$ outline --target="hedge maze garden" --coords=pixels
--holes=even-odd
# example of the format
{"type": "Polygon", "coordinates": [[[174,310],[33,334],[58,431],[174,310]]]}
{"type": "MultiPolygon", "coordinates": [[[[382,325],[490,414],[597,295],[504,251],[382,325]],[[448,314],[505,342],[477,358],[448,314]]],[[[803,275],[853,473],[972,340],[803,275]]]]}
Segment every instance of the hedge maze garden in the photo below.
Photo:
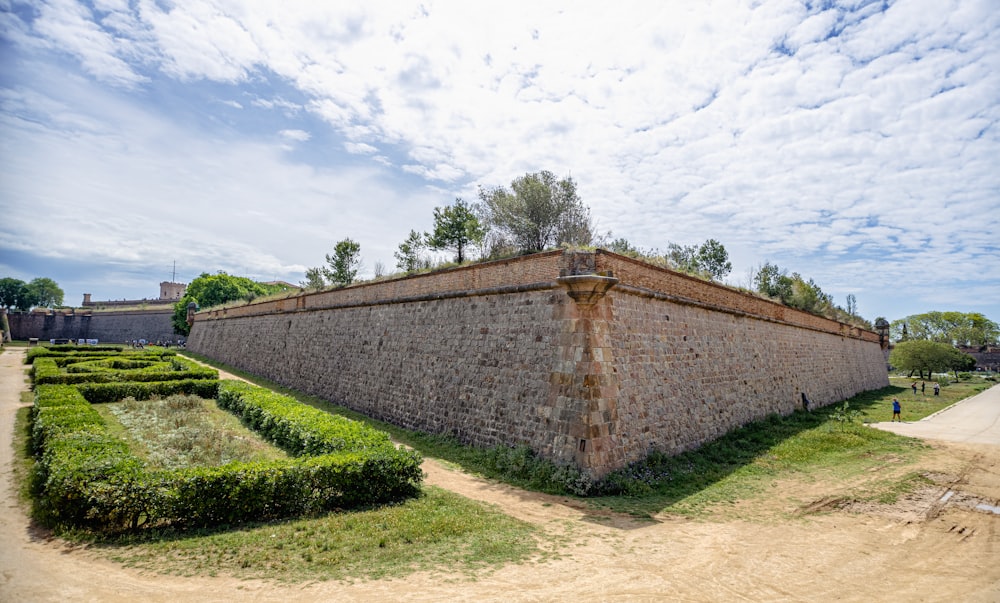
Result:
{"type": "Polygon", "coordinates": [[[213,527],[297,517],[395,502],[418,495],[422,476],[420,455],[413,451],[397,449],[386,434],[364,424],[315,409],[286,396],[244,382],[219,380],[217,371],[202,367],[168,350],[150,349],[133,351],[110,346],[79,347],[70,345],[32,348],[27,357],[34,383],[34,404],[31,411],[31,446],[35,461],[32,483],[36,518],[53,528],[117,532],[165,527],[213,527]],[[280,458],[257,460],[237,459],[214,465],[193,465],[163,469],[145,460],[123,424],[116,424],[115,414],[99,412],[96,405],[147,400],[167,403],[179,396],[195,396],[213,401],[268,443],[284,451],[280,458]]]}

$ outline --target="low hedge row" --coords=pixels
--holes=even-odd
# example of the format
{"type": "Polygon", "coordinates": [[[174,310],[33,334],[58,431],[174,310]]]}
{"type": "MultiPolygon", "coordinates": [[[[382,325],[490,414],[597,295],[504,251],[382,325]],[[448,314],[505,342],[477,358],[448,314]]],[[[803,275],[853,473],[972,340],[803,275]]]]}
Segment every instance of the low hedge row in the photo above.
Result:
{"type": "Polygon", "coordinates": [[[133,361],[110,359],[65,365],[69,368],[60,370],[57,358],[41,357],[35,360],[31,368],[35,384],[64,384],[142,382],[157,382],[187,380],[218,380],[218,370],[203,367],[185,359],[172,359],[168,362],[133,361]]]}
{"type": "MultiPolygon", "coordinates": [[[[186,382],[159,383],[62,385],[37,385],[32,413],[32,444],[37,459],[33,481],[39,518],[53,526],[80,527],[111,532],[164,525],[205,526],[270,520],[395,501],[418,494],[422,475],[420,455],[410,450],[397,450],[383,432],[310,408],[327,420],[308,412],[299,414],[285,401],[274,401],[276,395],[253,386],[225,384],[221,388],[233,406],[241,406],[244,417],[265,416],[252,409],[268,407],[267,416],[259,424],[279,442],[298,440],[301,446],[289,452],[302,455],[287,461],[249,463],[235,462],[216,467],[196,467],[166,471],[148,471],[124,441],[114,437],[90,403],[131,396],[130,386],[148,391],[164,385],[172,386],[186,382]],[[324,454],[312,455],[307,450],[325,450],[324,454]],[[298,433],[293,437],[279,435],[283,433],[298,433]]],[[[189,380],[188,384],[196,388],[213,382],[189,380]]],[[[207,397],[216,397],[214,392],[194,393],[207,397]]]]}
{"type": "Polygon", "coordinates": [[[157,396],[168,396],[176,394],[187,394],[209,399],[215,398],[218,390],[219,381],[215,379],[182,379],[170,381],[136,382],[83,383],[76,386],[87,401],[91,403],[103,403],[114,402],[128,398],[133,398],[137,400],[145,400],[157,396]]]}
{"type": "Polygon", "coordinates": [[[110,346],[73,346],[58,345],[54,346],[38,346],[30,348],[26,354],[25,363],[29,364],[33,362],[35,358],[42,357],[70,358],[85,357],[101,358],[118,357],[125,358],[175,356],[177,351],[163,349],[135,350],[123,351],[120,347],[110,346]]]}
{"type": "Polygon", "coordinates": [[[228,380],[220,382],[217,400],[219,406],[241,417],[246,425],[276,445],[297,456],[323,454],[344,450],[358,451],[370,449],[395,449],[387,434],[363,423],[327,413],[303,404],[292,398],[245,382],[228,380]]]}

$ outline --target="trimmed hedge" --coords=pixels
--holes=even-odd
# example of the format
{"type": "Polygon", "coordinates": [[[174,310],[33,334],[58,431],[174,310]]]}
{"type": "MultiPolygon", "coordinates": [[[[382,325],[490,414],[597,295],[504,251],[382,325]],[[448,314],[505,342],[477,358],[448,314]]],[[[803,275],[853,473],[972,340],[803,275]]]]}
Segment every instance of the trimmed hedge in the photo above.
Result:
{"type": "Polygon", "coordinates": [[[218,389],[219,381],[212,379],[183,379],[171,381],[92,383],[81,383],[76,386],[86,400],[91,403],[101,403],[116,402],[130,397],[139,400],[145,400],[157,396],[167,396],[177,394],[197,395],[203,398],[211,399],[216,397],[218,389]]]}
{"type": "Polygon", "coordinates": [[[241,381],[222,381],[216,398],[219,406],[241,417],[246,425],[273,443],[296,456],[324,454],[344,450],[395,449],[387,434],[363,423],[327,413],[315,408],[305,405],[290,397],[241,381]]]}
{"type": "Polygon", "coordinates": [[[187,359],[175,358],[161,361],[159,356],[152,356],[145,358],[101,358],[83,357],[71,358],[39,357],[33,360],[32,375],[36,384],[66,384],[169,381],[178,380],[218,379],[218,370],[203,367],[187,359]]]}
{"type": "Polygon", "coordinates": [[[167,525],[184,526],[230,525],[250,521],[264,521],[397,501],[417,494],[423,475],[420,455],[413,451],[396,449],[386,434],[368,426],[300,404],[293,399],[244,383],[198,380],[164,382],[61,385],[37,385],[32,416],[32,446],[37,458],[33,479],[39,518],[53,526],[80,527],[112,532],[167,525]],[[224,397],[226,407],[235,408],[251,427],[256,425],[264,436],[298,456],[290,460],[249,463],[236,462],[216,467],[194,467],[177,470],[149,471],[122,440],[111,435],[102,417],[91,407],[90,403],[177,393],[182,385],[201,397],[224,397]]]}
{"type": "Polygon", "coordinates": [[[55,346],[38,346],[30,348],[26,354],[25,363],[30,365],[37,357],[54,357],[61,358],[88,357],[99,358],[122,357],[126,358],[135,357],[150,357],[175,356],[177,351],[161,349],[122,351],[121,347],[109,346],[86,346],[59,345],[55,346]]]}

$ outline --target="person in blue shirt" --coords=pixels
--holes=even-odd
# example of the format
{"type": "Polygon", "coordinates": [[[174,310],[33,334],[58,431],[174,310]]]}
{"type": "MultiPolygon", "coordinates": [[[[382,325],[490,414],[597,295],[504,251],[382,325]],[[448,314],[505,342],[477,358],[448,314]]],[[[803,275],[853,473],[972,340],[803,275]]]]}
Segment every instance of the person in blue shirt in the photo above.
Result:
{"type": "Polygon", "coordinates": [[[894,397],[893,402],[893,414],[891,422],[897,419],[901,422],[901,406],[897,398],[894,397]]]}

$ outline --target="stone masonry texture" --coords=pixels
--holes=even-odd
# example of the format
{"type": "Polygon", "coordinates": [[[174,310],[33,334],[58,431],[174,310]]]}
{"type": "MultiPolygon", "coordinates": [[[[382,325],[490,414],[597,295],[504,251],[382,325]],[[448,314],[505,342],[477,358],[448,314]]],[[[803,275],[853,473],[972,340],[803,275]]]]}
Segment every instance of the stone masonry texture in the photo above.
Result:
{"type": "Polygon", "coordinates": [[[8,314],[12,338],[19,339],[37,338],[43,341],[54,339],[96,339],[104,343],[121,343],[133,340],[144,339],[148,341],[176,341],[180,336],[174,334],[172,322],[173,306],[147,310],[94,312],[66,312],[52,311],[46,312],[12,313],[8,314]]]}
{"type": "Polygon", "coordinates": [[[644,457],[652,450],[676,453],[696,447],[742,425],[773,413],[789,414],[800,407],[803,391],[817,407],[889,384],[877,334],[791,309],[736,290],[600,250],[594,253],[556,251],[196,314],[187,344],[191,350],[396,425],[433,433],[452,434],[464,442],[480,446],[525,444],[546,458],[575,465],[598,477],[644,457]]]}

